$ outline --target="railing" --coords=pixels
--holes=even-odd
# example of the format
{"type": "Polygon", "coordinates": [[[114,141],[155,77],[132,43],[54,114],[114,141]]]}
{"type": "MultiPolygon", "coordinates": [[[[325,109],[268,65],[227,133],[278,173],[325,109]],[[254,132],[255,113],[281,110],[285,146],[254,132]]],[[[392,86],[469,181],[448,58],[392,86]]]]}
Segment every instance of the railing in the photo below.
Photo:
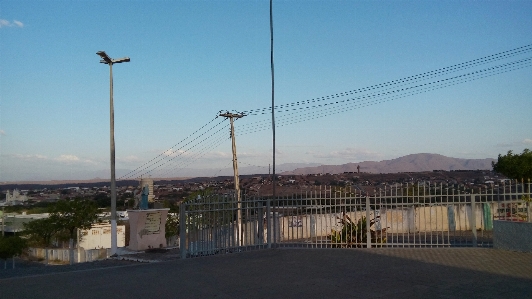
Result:
{"type": "Polygon", "coordinates": [[[182,205],[180,217],[182,221],[180,239],[182,257],[207,255],[276,247],[337,248],[378,247],[447,247],[476,246],[491,247],[493,243],[493,219],[526,221],[531,218],[527,204],[521,199],[530,188],[530,183],[526,184],[509,183],[487,187],[465,190],[459,186],[446,185],[414,184],[383,186],[368,194],[359,189],[323,187],[276,199],[244,196],[241,205],[241,219],[237,219],[237,205],[233,196],[213,194],[182,205]]]}

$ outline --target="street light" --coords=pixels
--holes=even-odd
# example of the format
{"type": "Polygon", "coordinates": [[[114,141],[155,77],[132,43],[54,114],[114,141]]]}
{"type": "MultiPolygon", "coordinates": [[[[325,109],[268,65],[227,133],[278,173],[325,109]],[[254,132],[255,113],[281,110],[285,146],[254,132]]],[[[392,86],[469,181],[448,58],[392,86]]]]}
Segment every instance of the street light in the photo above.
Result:
{"type": "Polygon", "coordinates": [[[117,234],[116,211],[116,187],[115,164],[115,152],[114,129],[114,115],[113,92],[113,85],[112,64],[118,63],[129,62],[131,58],[127,57],[117,59],[113,59],[108,56],[104,51],[99,51],[95,53],[101,57],[100,63],[108,64],[110,67],[110,150],[111,172],[111,256],[115,256],[117,252],[117,234]]]}

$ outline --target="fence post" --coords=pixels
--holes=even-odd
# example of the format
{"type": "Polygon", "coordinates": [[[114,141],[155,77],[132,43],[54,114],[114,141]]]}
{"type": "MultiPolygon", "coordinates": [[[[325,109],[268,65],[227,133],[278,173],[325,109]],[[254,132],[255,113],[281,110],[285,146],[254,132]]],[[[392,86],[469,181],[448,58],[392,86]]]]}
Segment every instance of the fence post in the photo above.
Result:
{"type": "Polygon", "coordinates": [[[255,243],[258,245],[264,245],[264,210],[262,204],[262,202],[259,202],[259,206],[257,208],[257,214],[259,215],[257,218],[257,230],[256,235],[257,239],[255,243]]]}
{"type": "Polygon", "coordinates": [[[528,221],[528,222],[532,222],[532,206],[529,201],[528,203],[527,201],[526,206],[526,217],[528,221]]]}
{"type": "Polygon", "coordinates": [[[528,199],[526,203],[526,217],[528,222],[532,222],[532,203],[530,200],[530,194],[532,193],[532,189],[530,189],[530,179],[528,179],[528,186],[526,184],[522,184],[528,187],[524,190],[528,190],[528,195],[527,193],[528,199]]]}
{"type": "Polygon", "coordinates": [[[187,252],[186,245],[186,203],[181,203],[180,208],[179,220],[180,228],[180,240],[179,244],[180,248],[180,254],[182,259],[186,259],[187,252]]]}
{"type": "Polygon", "coordinates": [[[271,201],[268,197],[267,202],[266,210],[267,228],[267,248],[270,249],[272,248],[272,233],[271,224],[272,226],[271,219],[271,201]]]}
{"type": "Polygon", "coordinates": [[[371,238],[370,219],[370,200],[369,196],[366,196],[366,230],[367,244],[367,248],[371,248],[371,238]]]}
{"type": "Polygon", "coordinates": [[[45,256],[46,266],[50,265],[49,264],[49,260],[48,249],[49,248],[45,247],[45,256]]]}
{"type": "Polygon", "coordinates": [[[477,247],[477,239],[476,220],[476,210],[475,195],[473,194],[470,195],[471,207],[471,213],[470,224],[472,232],[472,237],[473,247],[477,247]]]}

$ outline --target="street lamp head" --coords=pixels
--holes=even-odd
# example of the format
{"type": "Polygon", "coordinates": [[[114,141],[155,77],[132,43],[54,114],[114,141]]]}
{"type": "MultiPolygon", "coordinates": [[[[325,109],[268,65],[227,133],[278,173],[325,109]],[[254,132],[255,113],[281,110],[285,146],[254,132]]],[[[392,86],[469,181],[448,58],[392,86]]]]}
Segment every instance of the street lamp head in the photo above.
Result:
{"type": "Polygon", "coordinates": [[[114,63],[119,63],[126,62],[130,62],[130,58],[128,57],[122,57],[124,58],[114,59],[111,61],[114,63]]]}
{"type": "Polygon", "coordinates": [[[111,64],[127,62],[130,62],[130,58],[129,57],[125,57],[117,59],[113,59],[108,56],[105,52],[106,51],[98,51],[96,54],[100,56],[103,59],[99,61],[101,62],[99,63],[111,64]]]}
{"type": "Polygon", "coordinates": [[[104,52],[106,51],[98,51],[96,54],[98,55],[103,59],[99,62],[108,64],[113,62],[111,58],[104,52]]]}

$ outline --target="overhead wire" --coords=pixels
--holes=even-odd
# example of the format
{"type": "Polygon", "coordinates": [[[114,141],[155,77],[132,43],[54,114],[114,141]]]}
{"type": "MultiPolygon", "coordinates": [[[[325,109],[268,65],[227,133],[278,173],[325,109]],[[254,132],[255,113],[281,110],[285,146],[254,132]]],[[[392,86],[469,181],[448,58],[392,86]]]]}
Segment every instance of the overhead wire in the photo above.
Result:
{"type": "Polygon", "coordinates": [[[189,138],[197,133],[210,124],[220,116],[216,115],[216,117],[215,117],[207,123],[179,142],[160,154],[133,170],[127,173],[118,179],[122,179],[129,176],[130,177],[129,175],[137,171],[148,164],[152,162],[158,158],[164,155],[164,153],[171,150],[175,147],[187,140],[189,138]]]}
{"type": "MultiPolygon", "coordinates": [[[[181,151],[179,155],[173,156],[168,156],[168,150],[158,155],[159,159],[156,161],[148,165],[145,163],[146,166],[141,169],[134,172],[130,172],[129,175],[120,177],[125,179],[129,178],[138,177],[150,174],[154,170],[174,160],[178,157],[195,147],[202,143],[207,139],[226,128],[223,127],[203,139],[197,143],[192,145],[192,143],[196,141],[200,138],[217,127],[225,121],[225,119],[223,119],[215,125],[196,137],[185,144],[179,148],[175,150],[172,148],[172,152],[181,151]],[[186,148],[189,144],[190,148],[186,148]]],[[[156,159],[152,159],[152,161],[156,159]]]]}
{"type": "MultiPolygon", "coordinates": [[[[366,92],[372,90],[403,83],[411,83],[443,75],[444,74],[457,71],[499,60],[504,59],[532,51],[532,44],[510,50],[487,56],[462,63],[415,75],[399,79],[362,88],[352,90],[331,95],[315,98],[308,100],[278,105],[274,107],[275,111],[288,107],[299,105],[303,105],[315,102],[318,102],[348,95],[352,95],[357,93],[366,92]]],[[[252,115],[267,114],[271,113],[272,107],[267,107],[263,108],[253,109],[241,112],[247,115],[252,115]]]]}
{"type": "MultiPolygon", "coordinates": [[[[284,112],[291,110],[296,111],[294,110],[299,110],[313,108],[318,108],[322,106],[325,106],[336,103],[337,104],[341,102],[345,102],[347,101],[352,103],[353,99],[349,99],[347,100],[343,100],[329,103],[329,104],[314,105],[299,107],[291,109],[283,109],[285,110],[278,109],[277,111],[281,113],[284,112]]],[[[393,92],[397,92],[401,86],[409,86],[406,84],[402,84],[396,86],[390,87],[380,90],[378,90],[372,93],[357,97],[354,99],[362,99],[375,94],[379,94],[387,90],[393,90],[393,92]]],[[[265,123],[269,120],[265,119],[263,120],[257,121],[253,124],[260,126],[260,123],[265,123]]],[[[520,61],[509,63],[512,64],[518,63],[529,60],[527,59],[523,60],[518,60],[520,61]]],[[[428,79],[432,78],[437,76],[430,76],[426,78],[428,79]]],[[[418,87],[420,86],[417,86],[413,87],[407,87],[409,88],[413,88],[418,87]]],[[[508,64],[505,64],[501,66],[504,66],[508,64]]],[[[422,80],[418,80],[417,82],[421,81],[422,80]]],[[[412,82],[413,83],[417,81],[412,82]]],[[[287,105],[284,106],[287,107],[287,105]]]]}
{"type": "MultiPolygon", "coordinates": [[[[324,114],[323,111],[329,111],[336,108],[330,108],[330,106],[355,106],[355,108],[343,109],[340,111],[349,111],[354,109],[389,101],[394,99],[430,91],[453,85],[459,84],[502,73],[530,66],[532,58],[527,58],[512,62],[448,78],[404,88],[387,91],[381,91],[362,96],[339,101],[335,101],[322,104],[308,106],[289,109],[279,110],[278,113],[287,112],[292,112],[287,114],[280,114],[278,122],[280,126],[291,124],[327,116],[331,114],[324,114]],[[288,120],[283,119],[290,115],[301,118],[311,115],[309,118],[297,121],[292,117],[288,120]],[[309,110],[316,109],[307,113],[301,113],[301,110],[309,110]],[[386,97],[387,100],[379,100],[379,97],[386,97]],[[408,95],[399,96],[406,91],[408,95]],[[321,113],[314,117],[312,114],[321,113]],[[421,91],[415,91],[415,89],[421,89],[421,91]]],[[[266,123],[266,119],[251,124],[246,128],[239,130],[239,135],[247,134],[268,129],[260,123],[266,123]]],[[[332,114],[336,114],[339,112],[333,112],[332,114]]]]}
{"type": "Polygon", "coordinates": [[[224,141],[228,139],[227,136],[220,136],[202,148],[198,149],[196,153],[188,156],[180,162],[174,166],[169,168],[164,172],[159,175],[164,176],[168,174],[172,171],[174,171],[174,173],[178,173],[194,162],[203,157],[207,152],[216,148],[224,141]]]}
{"type": "Polygon", "coordinates": [[[218,170],[211,176],[213,177],[217,177],[221,171],[229,167],[230,164],[232,164],[232,161],[229,161],[227,164],[218,170]]]}

